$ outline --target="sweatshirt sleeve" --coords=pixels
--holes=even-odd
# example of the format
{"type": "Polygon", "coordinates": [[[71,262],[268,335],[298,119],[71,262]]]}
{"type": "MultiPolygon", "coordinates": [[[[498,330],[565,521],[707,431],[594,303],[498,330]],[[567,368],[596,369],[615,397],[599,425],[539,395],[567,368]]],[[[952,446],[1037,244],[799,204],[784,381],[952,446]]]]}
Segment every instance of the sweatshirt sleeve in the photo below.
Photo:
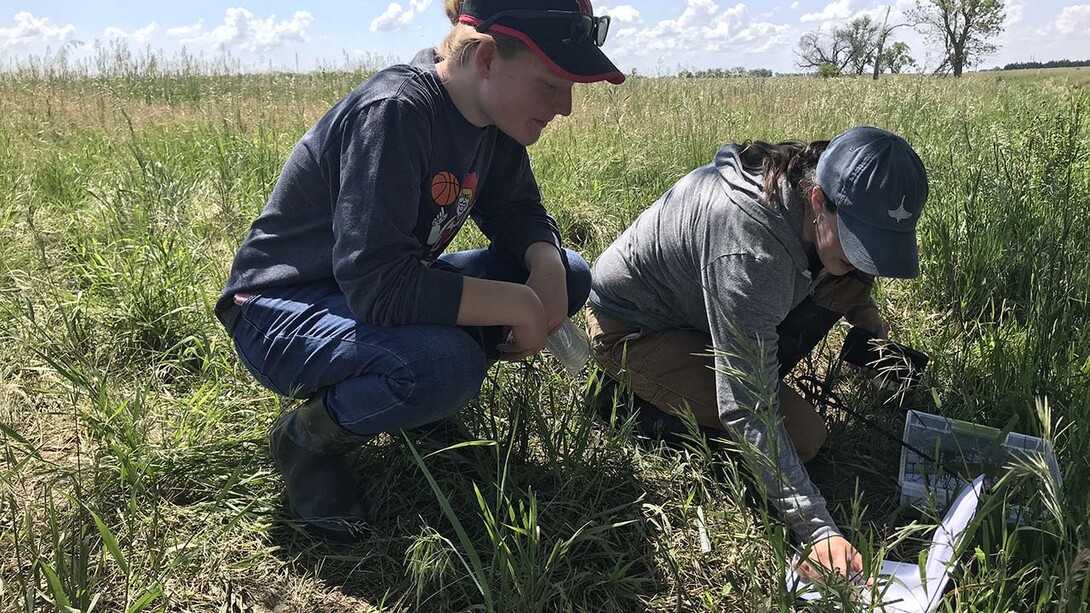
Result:
{"type": "Polygon", "coordinates": [[[707,313],[715,351],[716,389],[721,420],[738,442],[759,452],[763,461],[752,468],[765,486],[769,502],[777,509],[798,539],[805,543],[840,534],[826,507],[825,500],[813,484],[797,455],[778,413],[778,394],[779,386],[776,327],[790,310],[794,270],[745,254],[721,256],[707,264],[703,272],[707,313]]]}
{"type": "Polygon", "coordinates": [[[560,249],[560,233],[556,222],[546,211],[542,204],[539,188],[531,168],[526,148],[501,133],[497,140],[488,177],[472,213],[474,221],[489,240],[493,252],[502,257],[521,262],[529,245],[535,242],[548,242],[560,249]]]}
{"type": "Polygon", "coordinates": [[[364,321],[385,325],[424,323],[454,325],[461,300],[462,276],[456,273],[429,267],[421,262],[422,245],[413,233],[419,214],[422,178],[426,174],[432,146],[430,116],[404,101],[389,98],[359,111],[345,120],[338,144],[324,153],[326,170],[332,175],[330,184],[340,187],[333,196],[333,273],[353,313],[364,321]]]}

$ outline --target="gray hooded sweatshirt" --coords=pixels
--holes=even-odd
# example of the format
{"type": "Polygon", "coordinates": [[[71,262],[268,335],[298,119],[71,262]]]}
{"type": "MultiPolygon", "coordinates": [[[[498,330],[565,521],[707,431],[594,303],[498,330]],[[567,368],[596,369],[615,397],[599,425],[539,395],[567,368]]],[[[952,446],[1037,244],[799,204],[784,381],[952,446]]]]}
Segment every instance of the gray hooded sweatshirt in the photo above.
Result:
{"type": "Polygon", "coordinates": [[[802,217],[778,198],[766,203],[761,176],[744,171],[736,144],[721,147],[713,163],[691,171],[647,210],[595,261],[590,303],[608,317],[643,329],[694,329],[709,333],[715,349],[716,387],[720,418],[731,433],[763,453],[768,462],[758,470],[770,500],[803,543],[839,534],[822,498],[801,463],[778,415],[777,326],[812,289],[808,258],[801,241],[802,217]]]}

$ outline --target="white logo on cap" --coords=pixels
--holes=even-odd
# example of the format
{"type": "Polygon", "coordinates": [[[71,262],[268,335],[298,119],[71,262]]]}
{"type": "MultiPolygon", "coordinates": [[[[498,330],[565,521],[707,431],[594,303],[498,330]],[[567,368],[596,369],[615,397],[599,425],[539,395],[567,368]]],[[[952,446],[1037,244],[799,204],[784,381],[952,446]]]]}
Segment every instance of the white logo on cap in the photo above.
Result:
{"type": "Polygon", "coordinates": [[[897,209],[889,210],[888,212],[889,216],[899,223],[906,220],[911,219],[913,215],[905,209],[904,204],[906,196],[903,195],[901,203],[897,209]]]}

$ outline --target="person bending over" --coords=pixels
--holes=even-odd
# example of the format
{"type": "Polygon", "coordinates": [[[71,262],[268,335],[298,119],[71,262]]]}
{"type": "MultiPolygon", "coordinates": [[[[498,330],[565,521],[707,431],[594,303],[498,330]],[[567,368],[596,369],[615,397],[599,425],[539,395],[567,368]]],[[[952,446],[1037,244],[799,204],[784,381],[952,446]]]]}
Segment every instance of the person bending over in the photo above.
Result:
{"type": "Polygon", "coordinates": [[[827,437],[821,414],[781,380],[842,315],[880,337],[889,333],[869,295],[874,276],[910,278],[920,274],[915,228],[928,193],[927,175],[919,157],[901,137],[879,128],[863,126],[848,130],[831,141],[768,143],[756,141],[722,146],[712,163],[690,172],[641,215],[594,263],[587,316],[594,358],[609,377],[629,384],[649,412],[688,410],[702,427],[725,431],[757,449],[767,461],[754,468],[774,505],[802,545],[813,545],[804,573],[815,576],[815,564],[847,574],[861,570],[861,556],[840,532],[802,464],[814,457],[827,437]]]}

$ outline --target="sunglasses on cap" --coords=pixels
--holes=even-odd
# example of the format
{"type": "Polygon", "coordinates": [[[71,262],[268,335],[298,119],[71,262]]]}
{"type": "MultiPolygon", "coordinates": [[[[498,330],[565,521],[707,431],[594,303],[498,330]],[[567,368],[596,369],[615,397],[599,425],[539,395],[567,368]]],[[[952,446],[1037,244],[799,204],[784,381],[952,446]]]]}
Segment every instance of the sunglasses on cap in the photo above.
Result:
{"type": "Polygon", "coordinates": [[[570,20],[569,37],[560,40],[566,44],[581,45],[594,44],[599,47],[603,45],[607,37],[611,17],[605,16],[596,16],[576,11],[520,9],[512,9],[498,12],[474,27],[479,32],[484,33],[498,20],[505,17],[517,19],[565,19],[570,20]]]}

